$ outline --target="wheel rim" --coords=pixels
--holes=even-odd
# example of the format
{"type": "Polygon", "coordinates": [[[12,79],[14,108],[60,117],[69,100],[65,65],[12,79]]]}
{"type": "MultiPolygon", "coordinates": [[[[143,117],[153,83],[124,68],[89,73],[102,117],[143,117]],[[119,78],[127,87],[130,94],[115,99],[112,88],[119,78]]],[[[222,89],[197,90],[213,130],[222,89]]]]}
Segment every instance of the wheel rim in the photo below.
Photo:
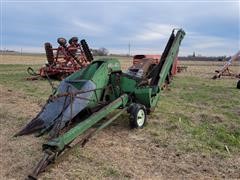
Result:
{"type": "Polygon", "coordinates": [[[144,123],[145,119],[145,114],[144,110],[140,109],[137,114],[137,123],[140,128],[144,123]]]}

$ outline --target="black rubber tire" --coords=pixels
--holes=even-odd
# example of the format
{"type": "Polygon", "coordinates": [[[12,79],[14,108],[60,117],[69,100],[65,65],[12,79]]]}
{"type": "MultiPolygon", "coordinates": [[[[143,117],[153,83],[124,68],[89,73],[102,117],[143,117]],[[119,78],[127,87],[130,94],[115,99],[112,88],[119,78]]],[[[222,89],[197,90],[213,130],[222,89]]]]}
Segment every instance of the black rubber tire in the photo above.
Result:
{"type": "Polygon", "coordinates": [[[237,88],[240,89],[240,79],[237,83],[237,88]]]}
{"type": "Polygon", "coordinates": [[[133,104],[129,107],[128,111],[130,115],[129,122],[130,128],[136,128],[138,129],[143,128],[146,123],[147,119],[147,114],[145,106],[138,104],[135,103],[133,104]],[[139,125],[138,117],[139,119],[138,114],[142,112],[144,115],[143,123],[140,123],[139,125]]]}
{"type": "Polygon", "coordinates": [[[45,47],[46,54],[47,60],[50,65],[53,64],[54,60],[54,56],[51,43],[46,42],[44,45],[45,47]]]}
{"type": "Polygon", "coordinates": [[[82,48],[86,57],[89,62],[93,61],[93,56],[86,41],[84,40],[86,39],[84,39],[80,41],[82,48]]]}

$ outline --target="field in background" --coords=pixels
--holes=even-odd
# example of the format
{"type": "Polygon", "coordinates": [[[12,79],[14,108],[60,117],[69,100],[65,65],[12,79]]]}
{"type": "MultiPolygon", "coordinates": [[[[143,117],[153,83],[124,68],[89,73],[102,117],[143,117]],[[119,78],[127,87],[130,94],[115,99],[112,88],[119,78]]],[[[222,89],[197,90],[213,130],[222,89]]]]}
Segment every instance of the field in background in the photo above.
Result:
{"type": "MultiPolygon", "coordinates": [[[[40,177],[44,179],[74,179],[78,178],[93,179],[137,179],[142,178],[146,179],[173,178],[240,178],[240,105],[240,93],[236,86],[237,80],[233,78],[223,78],[216,81],[209,79],[214,75],[214,71],[220,67],[223,62],[202,62],[184,61],[180,64],[189,66],[187,71],[177,75],[171,85],[169,90],[163,92],[156,111],[149,116],[148,123],[144,129],[138,130],[130,130],[128,126],[128,114],[123,115],[112,125],[102,131],[87,144],[85,148],[75,147],[71,153],[64,157],[40,177]]],[[[51,91],[47,81],[42,80],[36,81],[26,81],[26,68],[30,65],[37,70],[45,60],[45,56],[12,56],[2,56],[0,60],[0,117],[1,147],[0,152],[1,162],[0,166],[1,172],[1,179],[23,179],[41,157],[41,145],[48,137],[42,137],[37,139],[32,136],[13,138],[13,134],[26,124],[30,119],[34,117],[41,108],[51,91]]],[[[124,70],[131,62],[131,58],[120,58],[124,70]]],[[[233,66],[232,70],[239,71],[239,66],[233,66]]]]}
{"type": "MultiPolygon", "coordinates": [[[[46,63],[46,59],[45,55],[22,55],[22,56],[12,54],[14,55],[1,55],[0,60],[0,64],[16,64],[35,65],[44,65],[45,61],[46,63]]],[[[196,66],[218,66],[220,67],[226,62],[222,61],[201,61],[193,60],[195,61],[189,60],[187,61],[181,61],[179,62],[183,65],[196,66]]],[[[123,67],[123,68],[127,68],[132,62],[132,57],[116,56],[107,56],[108,59],[109,58],[116,58],[120,60],[123,67]]],[[[238,70],[240,65],[240,63],[238,62],[233,62],[233,67],[232,65],[233,70],[238,70]]],[[[106,56],[96,56],[95,59],[101,58],[105,58],[106,56]]]]}

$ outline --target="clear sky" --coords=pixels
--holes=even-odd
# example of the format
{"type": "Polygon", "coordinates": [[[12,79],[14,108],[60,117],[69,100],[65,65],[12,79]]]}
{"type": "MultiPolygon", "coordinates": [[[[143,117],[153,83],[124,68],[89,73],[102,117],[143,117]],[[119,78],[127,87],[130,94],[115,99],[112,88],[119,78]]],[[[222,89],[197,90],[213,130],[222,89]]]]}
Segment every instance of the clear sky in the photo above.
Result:
{"type": "Polygon", "coordinates": [[[128,53],[128,45],[130,42],[131,48],[131,54],[147,53],[161,54],[171,32],[172,28],[182,28],[187,32],[181,46],[180,55],[188,55],[194,53],[204,55],[232,55],[240,49],[240,1],[215,1],[210,2],[204,1],[177,1],[165,2],[133,1],[129,2],[123,1],[113,2],[100,1],[84,2],[68,1],[54,2],[54,0],[50,1],[18,1],[2,0],[1,5],[1,35],[2,49],[21,50],[29,52],[44,52],[43,45],[47,41],[57,45],[55,40],[59,37],[64,37],[68,39],[73,36],[77,36],[80,39],[86,39],[91,48],[96,48],[105,47],[112,53],[128,53]]]}

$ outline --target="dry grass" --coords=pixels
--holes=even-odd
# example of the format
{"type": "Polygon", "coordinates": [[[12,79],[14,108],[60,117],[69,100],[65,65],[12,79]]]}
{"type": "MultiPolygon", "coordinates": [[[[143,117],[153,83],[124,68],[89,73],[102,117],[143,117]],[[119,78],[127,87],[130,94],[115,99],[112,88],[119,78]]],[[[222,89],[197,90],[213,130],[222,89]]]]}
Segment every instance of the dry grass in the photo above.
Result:
{"type": "Polygon", "coordinates": [[[1,172],[1,179],[9,179],[14,178],[19,179],[23,179],[27,172],[26,169],[31,169],[40,156],[41,152],[41,147],[38,145],[44,142],[42,139],[36,139],[32,137],[24,137],[20,139],[13,138],[13,136],[19,129],[21,127],[35,115],[40,108],[36,103],[32,103],[25,95],[20,92],[13,92],[12,90],[8,89],[2,85],[0,85],[0,100],[1,98],[0,107],[0,122],[1,126],[0,128],[1,136],[0,140],[1,144],[0,154],[1,160],[0,166],[1,172]],[[28,161],[31,156],[32,160],[28,161]]]}
{"type": "Polygon", "coordinates": [[[17,55],[1,55],[0,58],[0,64],[25,64],[29,65],[36,64],[44,64],[46,60],[45,56],[27,56],[25,55],[21,56],[17,55]]]}
{"type": "MultiPolygon", "coordinates": [[[[222,178],[233,179],[240,178],[240,156],[239,152],[240,144],[240,126],[239,121],[240,111],[239,90],[235,89],[236,79],[225,78],[214,81],[210,79],[219,66],[210,64],[209,66],[200,64],[196,66],[195,62],[188,63],[181,62],[189,66],[187,72],[179,73],[171,85],[171,90],[163,93],[158,107],[154,113],[149,116],[148,125],[142,130],[129,130],[127,114],[123,115],[110,126],[102,131],[89,142],[85,148],[75,147],[68,155],[61,158],[46,172],[41,175],[39,179],[170,179],[218,179],[222,178]],[[229,148],[230,154],[226,151],[225,146],[229,148]]],[[[14,134],[32,118],[36,115],[44,101],[50,92],[48,83],[44,81],[27,81],[23,78],[28,76],[25,71],[27,65],[6,65],[10,60],[0,65],[0,129],[1,135],[0,162],[0,179],[23,179],[41,157],[41,144],[46,141],[46,137],[36,138],[32,136],[13,138],[14,134]]],[[[131,63],[131,58],[125,58],[120,61],[124,69],[131,63]]],[[[39,56],[32,61],[42,63],[39,56]]],[[[41,66],[36,63],[35,68],[41,66]]],[[[35,64],[28,60],[29,64],[35,64]]]]}

